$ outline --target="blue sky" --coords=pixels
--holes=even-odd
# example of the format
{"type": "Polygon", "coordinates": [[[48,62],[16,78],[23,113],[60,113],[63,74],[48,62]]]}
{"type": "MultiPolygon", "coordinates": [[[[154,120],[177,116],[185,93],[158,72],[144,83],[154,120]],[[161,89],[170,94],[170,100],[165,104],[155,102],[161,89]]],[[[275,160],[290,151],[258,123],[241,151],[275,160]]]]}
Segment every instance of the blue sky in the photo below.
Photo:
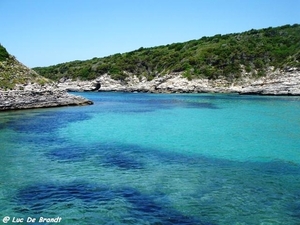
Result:
{"type": "Polygon", "coordinates": [[[300,0],[0,0],[0,43],[21,62],[30,67],[45,66],[76,60],[82,60],[135,50],[141,47],[150,47],[197,39],[203,36],[212,36],[216,34],[223,34],[239,32],[255,29],[300,23],[300,0]]]}

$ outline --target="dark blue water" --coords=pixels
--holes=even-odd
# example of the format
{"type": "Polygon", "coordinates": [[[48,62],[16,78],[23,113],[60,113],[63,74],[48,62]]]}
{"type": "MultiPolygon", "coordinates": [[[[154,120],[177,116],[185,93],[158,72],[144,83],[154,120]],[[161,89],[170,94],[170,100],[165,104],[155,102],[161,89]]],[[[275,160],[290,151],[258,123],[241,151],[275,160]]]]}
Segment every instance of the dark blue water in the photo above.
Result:
{"type": "Polygon", "coordinates": [[[27,219],[28,217],[37,218],[36,225],[40,217],[54,218],[61,217],[61,224],[254,224],[300,224],[300,99],[296,97],[270,97],[211,94],[193,94],[177,95],[155,94],[103,93],[86,93],[82,94],[95,102],[93,106],[18,111],[0,113],[0,221],[7,216],[11,217],[8,224],[12,224],[13,217],[27,219]]]}

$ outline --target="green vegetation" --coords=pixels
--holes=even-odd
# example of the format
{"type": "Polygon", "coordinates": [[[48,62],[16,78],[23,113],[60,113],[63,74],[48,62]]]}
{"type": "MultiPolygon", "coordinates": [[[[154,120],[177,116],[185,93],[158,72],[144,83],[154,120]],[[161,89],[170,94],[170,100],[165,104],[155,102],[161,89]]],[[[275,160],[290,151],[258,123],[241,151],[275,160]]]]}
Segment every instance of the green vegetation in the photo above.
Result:
{"type": "Polygon", "coordinates": [[[0,44],[0,62],[6,60],[9,56],[9,55],[6,49],[0,44]]]}
{"type": "Polygon", "coordinates": [[[8,54],[4,47],[0,46],[0,59],[1,57],[0,64],[0,90],[5,90],[14,89],[16,85],[16,84],[23,85],[30,83],[36,83],[42,86],[48,83],[50,83],[50,80],[37,74],[35,71],[31,70],[20,63],[12,56],[8,54]]]}
{"type": "Polygon", "coordinates": [[[229,80],[240,77],[243,68],[254,76],[264,76],[267,67],[272,66],[276,68],[283,68],[289,66],[300,67],[300,24],[288,25],[279,27],[256,30],[253,29],[247,32],[221,35],[219,34],[212,37],[202,37],[201,39],[150,48],[143,48],[130,52],[122,54],[117,54],[102,58],[94,58],[90,60],[82,61],[76,61],[59,64],[54,66],[33,68],[38,73],[48,78],[55,80],[62,78],[67,78],[87,80],[93,79],[105,73],[110,74],[114,79],[123,80],[130,74],[134,74],[138,76],[143,76],[150,80],[159,75],[167,74],[173,72],[183,72],[183,76],[187,77],[190,80],[194,78],[203,78],[216,79],[220,77],[224,77],[229,80]]]}

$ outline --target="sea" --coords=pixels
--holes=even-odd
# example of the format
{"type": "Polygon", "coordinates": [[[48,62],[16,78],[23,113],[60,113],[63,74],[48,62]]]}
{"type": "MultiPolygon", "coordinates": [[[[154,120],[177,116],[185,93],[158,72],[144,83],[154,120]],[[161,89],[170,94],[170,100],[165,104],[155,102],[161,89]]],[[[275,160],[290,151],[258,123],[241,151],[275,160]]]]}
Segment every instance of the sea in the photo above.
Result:
{"type": "Polygon", "coordinates": [[[86,106],[10,111],[0,113],[0,224],[31,224],[120,225],[124,224],[159,225],[300,225],[300,96],[258,96],[231,94],[158,94],[142,93],[90,92],[88,93],[75,93],[93,101],[94,105],[86,106]]]}

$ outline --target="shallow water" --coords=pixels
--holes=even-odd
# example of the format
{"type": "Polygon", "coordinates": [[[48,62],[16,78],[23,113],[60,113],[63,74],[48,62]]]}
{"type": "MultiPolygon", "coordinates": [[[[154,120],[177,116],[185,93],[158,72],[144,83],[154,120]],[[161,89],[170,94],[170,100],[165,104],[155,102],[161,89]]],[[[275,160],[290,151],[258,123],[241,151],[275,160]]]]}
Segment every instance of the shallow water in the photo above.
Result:
{"type": "Polygon", "coordinates": [[[91,106],[17,111],[0,113],[0,219],[9,216],[11,225],[13,218],[37,218],[36,225],[40,217],[54,218],[62,217],[60,224],[233,224],[300,224],[300,97],[270,97],[215,94],[140,94],[118,93],[81,93],[96,103],[91,106]]]}

